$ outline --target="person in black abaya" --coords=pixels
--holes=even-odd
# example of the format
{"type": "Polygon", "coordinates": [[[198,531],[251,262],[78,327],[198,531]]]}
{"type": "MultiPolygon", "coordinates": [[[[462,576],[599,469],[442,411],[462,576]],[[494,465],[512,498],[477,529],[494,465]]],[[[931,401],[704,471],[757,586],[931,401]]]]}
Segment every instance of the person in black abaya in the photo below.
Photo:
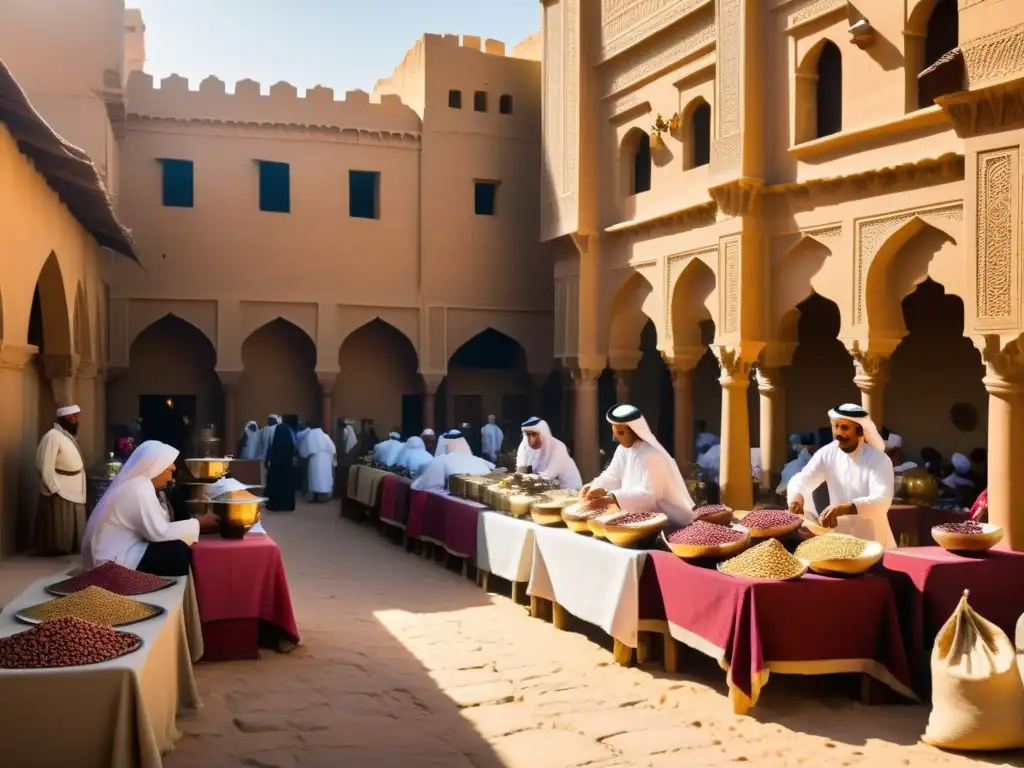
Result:
{"type": "Polygon", "coordinates": [[[273,511],[294,511],[296,498],[293,465],[295,452],[294,441],[291,431],[286,425],[280,424],[274,429],[270,447],[265,460],[267,475],[265,493],[267,498],[266,509],[273,511]]]}

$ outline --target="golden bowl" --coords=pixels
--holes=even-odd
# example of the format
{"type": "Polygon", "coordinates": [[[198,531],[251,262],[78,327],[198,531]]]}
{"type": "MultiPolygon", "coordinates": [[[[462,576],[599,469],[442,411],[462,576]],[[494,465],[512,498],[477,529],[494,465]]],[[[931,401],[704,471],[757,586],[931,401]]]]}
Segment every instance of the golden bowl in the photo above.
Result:
{"type": "Polygon", "coordinates": [[[220,494],[212,498],[211,501],[251,501],[259,498],[248,489],[238,489],[220,494]]]}
{"type": "Polygon", "coordinates": [[[221,458],[194,458],[192,459],[186,459],[185,463],[189,471],[195,479],[200,481],[207,480],[219,480],[230,470],[231,459],[221,458]]]}
{"type": "MultiPolygon", "coordinates": [[[[733,521],[733,510],[727,507],[721,511],[695,518],[696,520],[719,525],[727,526],[733,521]]],[[[694,510],[695,514],[701,507],[697,507],[694,510]]]]}
{"type": "Polygon", "coordinates": [[[220,519],[220,533],[223,538],[232,539],[242,539],[250,528],[260,520],[262,505],[266,502],[265,498],[254,497],[253,500],[221,501],[211,502],[212,510],[220,519]]]}
{"type": "Polygon", "coordinates": [[[622,510],[617,505],[613,504],[608,507],[606,512],[598,516],[589,518],[587,521],[590,532],[593,537],[601,539],[605,539],[604,525],[604,521],[622,514],[622,510]]]}
{"type": "Polygon", "coordinates": [[[897,474],[896,479],[895,497],[906,500],[908,504],[915,506],[932,507],[939,495],[939,487],[937,479],[924,468],[914,467],[897,474]]]}
{"type": "Polygon", "coordinates": [[[534,506],[540,504],[546,500],[540,495],[522,494],[517,494],[508,497],[508,513],[515,517],[524,517],[531,514],[534,506]]]}
{"type": "Polygon", "coordinates": [[[586,534],[590,534],[589,519],[578,517],[575,513],[583,506],[579,503],[575,503],[562,509],[562,518],[569,529],[577,533],[586,534]]]}
{"type": "Polygon", "coordinates": [[[944,549],[951,552],[986,552],[1000,542],[1004,534],[1003,529],[990,523],[982,523],[982,534],[965,534],[942,531],[937,527],[932,528],[931,533],[934,540],[944,549]]]}
{"type": "Polygon", "coordinates": [[[801,558],[811,571],[823,575],[858,575],[866,572],[881,560],[884,554],[884,548],[880,543],[873,541],[867,541],[867,546],[862,554],[856,558],[850,558],[827,560],[811,561],[801,558]]]}
{"type": "Polygon", "coordinates": [[[465,498],[467,494],[465,480],[467,479],[462,475],[452,475],[448,477],[448,490],[450,495],[460,498],[465,498]]]}
{"type": "Polygon", "coordinates": [[[727,527],[744,532],[743,538],[734,542],[716,546],[707,546],[673,543],[662,534],[663,540],[672,553],[683,559],[718,558],[727,558],[739,554],[750,544],[751,538],[748,530],[744,526],[734,524],[727,527]]]}
{"type": "Polygon", "coordinates": [[[742,512],[735,512],[734,514],[738,522],[744,525],[749,531],[752,539],[758,539],[779,538],[794,532],[802,526],[806,522],[803,518],[798,518],[791,524],[768,529],[758,529],[746,526],[743,521],[752,511],[746,511],[742,512]]]}
{"type": "Polygon", "coordinates": [[[639,524],[613,525],[607,520],[602,523],[605,538],[611,543],[621,547],[631,547],[655,534],[667,525],[668,520],[667,516],[658,512],[653,519],[639,524]]]}
{"type": "Polygon", "coordinates": [[[533,522],[539,525],[552,527],[562,525],[564,521],[562,517],[563,508],[560,504],[546,503],[532,505],[530,512],[533,522]]]}

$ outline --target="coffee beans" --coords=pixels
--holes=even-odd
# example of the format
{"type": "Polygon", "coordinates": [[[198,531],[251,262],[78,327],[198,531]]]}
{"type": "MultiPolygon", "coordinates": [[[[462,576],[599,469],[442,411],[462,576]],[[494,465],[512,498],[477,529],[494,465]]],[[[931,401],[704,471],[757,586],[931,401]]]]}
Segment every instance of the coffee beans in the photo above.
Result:
{"type": "Polygon", "coordinates": [[[770,539],[718,565],[720,571],[729,575],[768,580],[783,580],[797,577],[804,569],[803,564],[789,553],[776,539],[770,539]]]}
{"type": "Polygon", "coordinates": [[[937,530],[948,533],[967,535],[979,535],[983,533],[983,527],[975,521],[969,520],[961,522],[949,523],[936,526],[937,530]]]}
{"type": "Polygon", "coordinates": [[[787,510],[767,508],[753,510],[745,516],[741,522],[746,527],[752,531],[760,531],[791,527],[800,523],[801,519],[787,510]]]}
{"type": "Polygon", "coordinates": [[[608,520],[603,523],[607,526],[620,526],[639,525],[650,522],[658,517],[657,513],[646,511],[641,512],[635,512],[622,514],[608,520]]]}
{"type": "Polygon", "coordinates": [[[726,506],[722,505],[707,505],[698,507],[693,510],[696,519],[699,520],[712,516],[720,515],[726,513],[730,513],[734,510],[726,506]]]}
{"type": "Polygon", "coordinates": [[[745,535],[742,531],[735,529],[698,520],[690,525],[671,534],[667,538],[670,543],[696,546],[715,547],[734,543],[743,539],[745,535]]]}
{"type": "Polygon", "coordinates": [[[161,577],[133,570],[111,561],[71,578],[50,586],[49,590],[67,595],[80,591],[90,586],[96,586],[119,595],[140,595],[156,591],[167,586],[169,581],[161,577]]]}
{"type": "Polygon", "coordinates": [[[71,617],[46,622],[27,631],[0,639],[0,669],[35,669],[79,666],[107,661],[136,650],[142,645],[142,640],[136,635],[107,628],[71,617]]]}
{"type": "Polygon", "coordinates": [[[861,556],[867,548],[868,541],[844,534],[830,533],[810,539],[801,543],[795,550],[795,557],[812,562],[816,562],[828,560],[838,560],[855,559],[861,556]]]}
{"type": "Polygon", "coordinates": [[[46,602],[21,611],[21,615],[29,619],[44,621],[72,617],[103,626],[116,626],[149,618],[157,613],[156,609],[139,601],[124,597],[96,586],[91,586],[71,595],[46,602]]]}

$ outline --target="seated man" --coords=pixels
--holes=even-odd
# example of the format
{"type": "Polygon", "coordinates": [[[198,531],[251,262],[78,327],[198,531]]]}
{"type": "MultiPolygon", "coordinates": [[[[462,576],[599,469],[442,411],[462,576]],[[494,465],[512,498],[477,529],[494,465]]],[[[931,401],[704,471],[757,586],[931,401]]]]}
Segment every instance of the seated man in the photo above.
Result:
{"type": "Polygon", "coordinates": [[[219,519],[214,513],[206,513],[202,518],[171,522],[168,510],[161,505],[157,493],[168,485],[174,472],[178,449],[156,441],[147,441],[137,448],[105,493],[87,523],[82,546],[83,565],[88,569],[112,560],[128,568],[162,576],[186,576],[190,566],[190,546],[197,541],[202,529],[216,528],[219,519]]]}
{"type": "Polygon", "coordinates": [[[401,444],[401,436],[399,432],[391,431],[387,439],[376,444],[373,448],[373,457],[376,462],[384,464],[392,448],[396,443],[401,444]]]}
{"type": "Polygon", "coordinates": [[[790,481],[787,491],[790,512],[813,519],[824,528],[838,528],[840,532],[879,542],[888,550],[896,546],[888,521],[887,515],[894,493],[894,472],[892,462],[885,453],[883,441],[867,412],[856,404],[845,404],[828,411],[835,440],[814,453],[807,465],[790,481]],[[822,483],[826,483],[831,505],[818,514],[810,494],[822,483]]]}
{"type": "Polygon", "coordinates": [[[639,409],[629,404],[618,404],[609,409],[606,418],[612,426],[613,437],[619,443],[609,467],[580,491],[579,498],[598,506],[615,504],[625,512],[659,511],[665,514],[674,526],[681,527],[693,521],[693,503],[676,462],[654,437],[639,409]]]}
{"type": "Polygon", "coordinates": [[[466,475],[484,475],[494,469],[494,464],[473,455],[467,442],[460,431],[452,430],[443,435],[443,454],[432,459],[423,472],[411,485],[412,490],[444,490],[451,475],[461,474],[466,475]]]}
{"type": "Polygon", "coordinates": [[[397,466],[407,469],[414,479],[419,477],[434,458],[432,454],[427,450],[423,439],[419,437],[411,437],[406,441],[405,446],[397,462],[397,466]]]}
{"type": "Polygon", "coordinates": [[[523,439],[518,449],[516,463],[517,471],[522,472],[529,471],[557,482],[561,488],[575,489],[582,486],[582,480],[577,466],[564,443],[553,436],[547,422],[537,417],[532,417],[522,424],[523,439]]]}

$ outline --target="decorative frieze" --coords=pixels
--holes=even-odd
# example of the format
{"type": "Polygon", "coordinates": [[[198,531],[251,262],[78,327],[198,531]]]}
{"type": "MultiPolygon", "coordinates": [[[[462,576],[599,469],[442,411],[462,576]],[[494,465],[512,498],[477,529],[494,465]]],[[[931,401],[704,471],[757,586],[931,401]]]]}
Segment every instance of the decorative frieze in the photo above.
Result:
{"type": "Polygon", "coordinates": [[[740,274],[741,243],[740,235],[721,240],[720,247],[720,260],[719,277],[721,281],[721,313],[722,321],[721,325],[723,333],[730,334],[738,333],[740,329],[740,312],[741,306],[740,287],[741,283],[740,274]]]}
{"type": "Polygon", "coordinates": [[[711,5],[715,0],[602,0],[602,21],[600,61],[604,62],[639,43],[704,6],[711,5]]]}
{"type": "Polygon", "coordinates": [[[1020,183],[1019,148],[1011,147],[977,154],[976,274],[977,308],[977,328],[985,330],[1012,330],[1020,326],[1019,308],[1018,269],[1015,258],[1015,246],[1019,246],[1019,220],[1017,192],[1020,183]]]}

